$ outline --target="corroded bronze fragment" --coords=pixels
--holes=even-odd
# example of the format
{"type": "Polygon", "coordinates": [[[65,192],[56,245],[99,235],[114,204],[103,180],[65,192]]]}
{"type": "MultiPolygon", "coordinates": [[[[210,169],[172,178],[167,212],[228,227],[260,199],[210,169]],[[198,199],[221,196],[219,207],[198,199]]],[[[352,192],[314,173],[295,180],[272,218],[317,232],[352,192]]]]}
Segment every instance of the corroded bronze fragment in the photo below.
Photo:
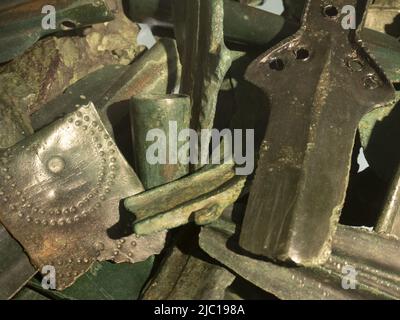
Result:
{"type": "Polygon", "coordinates": [[[65,92],[41,107],[38,111],[32,114],[32,127],[37,130],[49,124],[63,115],[74,111],[78,107],[91,101],[96,105],[105,124],[109,123],[108,115],[115,122],[127,116],[129,112],[126,102],[133,96],[140,94],[164,94],[170,91],[179,83],[181,70],[175,41],[171,39],[160,39],[150,50],[146,51],[143,55],[128,66],[120,65],[108,65],[101,69],[91,73],[84,78],[69,87],[65,92]],[[112,107],[112,115],[109,114],[109,107],[112,107]]]}
{"type": "Polygon", "coordinates": [[[197,242],[192,241],[193,238],[197,238],[198,231],[197,228],[184,227],[176,236],[172,247],[168,249],[163,260],[156,270],[154,275],[144,289],[142,299],[147,300],[214,300],[219,300],[224,298],[226,288],[234,281],[235,276],[228,270],[222,266],[214,263],[198,246],[197,242]]]}
{"type": "MultiPolygon", "coordinates": [[[[199,133],[203,129],[212,129],[215,116],[218,94],[223,80],[231,64],[231,58],[229,50],[225,47],[223,30],[224,14],[223,0],[175,0],[173,8],[174,15],[175,31],[182,67],[182,78],[180,92],[189,96],[191,100],[191,128],[195,130],[199,133]]],[[[196,170],[204,165],[200,163],[193,166],[196,170]]],[[[207,146],[210,141],[201,141],[207,146]]]]}
{"type": "Polygon", "coordinates": [[[376,232],[392,235],[396,237],[400,238],[400,166],[394,177],[387,196],[384,207],[376,227],[376,232]]]}
{"type": "Polygon", "coordinates": [[[0,300],[9,299],[36,273],[36,269],[31,265],[29,259],[21,247],[16,240],[12,238],[5,228],[0,223],[0,253],[1,257],[0,262],[0,300]]]}
{"type": "Polygon", "coordinates": [[[400,37],[400,20],[399,16],[400,8],[400,2],[397,0],[374,0],[369,8],[368,13],[366,19],[366,27],[376,30],[382,33],[386,32],[391,35],[398,38],[400,37]]]}
{"type": "Polygon", "coordinates": [[[184,95],[140,95],[132,98],[130,111],[133,130],[133,138],[135,150],[135,167],[138,173],[140,179],[145,189],[149,189],[176,180],[187,174],[189,170],[188,164],[182,163],[179,159],[179,150],[188,143],[187,139],[178,140],[178,134],[184,130],[189,129],[190,119],[190,100],[188,96],[184,95]],[[164,143],[161,141],[154,142],[158,139],[164,140],[157,136],[152,140],[147,137],[152,130],[162,134],[165,139],[164,143]],[[153,146],[153,153],[149,152],[153,146]]]}
{"type": "Polygon", "coordinates": [[[398,128],[399,115],[400,89],[399,85],[400,81],[400,42],[388,35],[372,30],[365,29],[361,35],[372,55],[377,62],[384,70],[390,80],[397,87],[396,96],[396,101],[385,106],[374,110],[365,115],[359,125],[359,130],[361,142],[365,156],[372,170],[380,177],[386,181],[390,181],[396,173],[400,154],[400,150],[388,142],[397,137],[400,132],[398,128]]]}
{"type": "MultiPolygon", "coordinates": [[[[7,231],[0,222],[0,300],[11,298],[37,271],[30,263],[29,259],[23,249],[13,237],[7,231]]],[[[33,131],[29,120],[24,112],[16,108],[11,108],[5,103],[3,103],[4,95],[0,100],[0,150],[5,149],[15,144],[23,139],[25,135],[30,135],[33,131]]]]}
{"type": "Polygon", "coordinates": [[[329,5],[324,5],[320,1],[308,0],[301,30],[292,37],[268,51],[255,61],[247,70],[247,79],[264,91],[268,102],[265,106],[270,112],[266,134],[260,150],[260,157],[245,216],[240,242],[243,248],[253,253],[267,256],[274,259],[287,260],[303,265],[321,264],[329,258],[331,240],[334,233],[345,197],[355,133],[361,117],[374,108],[387,104],[394,99],[394,89],[384,73],[367,52],[358,34],[363,24],[359,18],[357,30],[346,30],[341,25],[342,16],[339,9],[346,5],[358,6],[360,18],[365,14],[366,4],[362,1],[331,1],[329,5]],[[287,86],[287,78],[291,78],[291,85],[287,86]]]}
{"type": "Polygon", "coordinates": [[[400,245],[398,240],[379,235],[366,229],[339,225],[333,241],[332,254],[326,263],[317,267],[300,267],[274,263],[270,261],[248,256],[237,244],[238,226],[232,223],[231,213],[227,210],[221,219],[207,227],[203,227],[199,240],[201,248],[228,268],[259,287],[281,299],[307,299],[320,300],[343,299],[399,299],[400,283],[399,275],[400,265],[399,253],[400,245]],[[353,278],[347,278],[349,271],[353,272],[354,280],[352,287],[347,287],[348,282],[353,278]]]}
{"type": "Polygon", "coordinates": [[[136,234],[147,234],[167,229],[171,229],[185,224],[193,220],[198,224],[203,225],[218,219],[225,208],[235,202],[240,195],[244,186],[246,179],[245,177],[235,177],[234,166],[230,164],[224,164],[220,165],[210,165],[206,166],[192,174],[172,182],[128,198],[125,201],[125,207],[130,211],[135,214],[136,218],[134,227],[136,234]]]}
{"type": "Polygon", "coordinates": [[[112,20],[113,16],[107,5],[105,0],[27,0],[15,1],[7,1],[0,5],[0,42],[2,49],[0,53],[0,62],[8,61],[22,53],[37,41],[41,37],[45,35],[64,30],[69,30],[90,25],[96,23],[104,22],[112,20]],[[46,16],[42,12],[48,13],[47,8],[51,5],[55,10],[55,26],[50,28],[44,28],[42,25],[42,19],[46,16]]]}
{"type": "MultiPolygon", "coordinates": [[[[264,11],[230,0],[224,0],[224,14],[226,17],[223,23],[225,38],[230,42],[264,47],[277,42],[294,33],[299,27],[297,23],[289,20],[286,20],[281,16],[264,11]]],[[[174,20],[172,6],[174,0],[127,0],[128,10],[128,17],[134,21],[144,23],[150,20],[158,22],[164,26],[172,24],[174,20]]],[[[296,3],[301,0],[295,0],[296,3]]]]}
{"type": "Polygon", "coordinates": [[[94,261],[112,260],[116,262],[132,262],[143,261],[163,248],[165,233],[159,233],[146,237],[139,237],[129,232],[129,223],[118,213],[121,199],[142,191],[143,187],[135,174],[121,154],[103,124],[93,104],[90,103],[56,122],[0,154],[0,197],[3,204],[0,214],[0,220],[27,251],[33,264],[40,269],[47,264],[56,267],[57,289],[63,289],[73,283],[75,279],[87,271],[94,261]]]}

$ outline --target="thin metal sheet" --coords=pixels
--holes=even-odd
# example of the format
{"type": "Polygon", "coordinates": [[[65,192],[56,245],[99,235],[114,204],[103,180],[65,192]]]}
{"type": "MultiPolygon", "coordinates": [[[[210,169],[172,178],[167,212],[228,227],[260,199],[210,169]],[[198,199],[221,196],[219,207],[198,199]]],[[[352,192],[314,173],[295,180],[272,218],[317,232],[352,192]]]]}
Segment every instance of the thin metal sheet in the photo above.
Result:
{"type": "Polygon", "coordinates": [[[29,255],[33,264],[41,270],[44,265],[55,266],[57,289],[63,289],[69,286],[96,261],[112,260],[116,262],[132,262],[143,261],[152,255],[160,252],[164,245],[165,233],[158,233],[143,237],[132,234],[131,222],[120,209],[120,200],[144,190],[135,173],[125,160],[102,123],[94,105],[90,103],[31,136],[14,146],[0,153],[0,199],[3,207],[0,213],[0,220],[12,234],[23,246],[29,255]]]}

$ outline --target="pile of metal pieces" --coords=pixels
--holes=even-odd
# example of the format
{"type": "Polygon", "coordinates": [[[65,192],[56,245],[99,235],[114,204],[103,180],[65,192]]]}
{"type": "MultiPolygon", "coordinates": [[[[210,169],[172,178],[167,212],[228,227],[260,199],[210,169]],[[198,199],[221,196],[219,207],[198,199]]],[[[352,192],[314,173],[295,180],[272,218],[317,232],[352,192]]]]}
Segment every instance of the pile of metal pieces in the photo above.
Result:
{"type": "Polygon", "coordinates": [[[277,0],[2,0],[0,6],[0,299],[400,299],[400,151],[395,145],[400,132],[400,0],[284,0],[281,16],[262,10],[260,6],[277,0]],[[149,161],[149,151],[155,146],[148,134],[165,131],[165,156],[168,161],[149,161]],[[225,157],[232,141],[222,138],[216,143],[201,133],[214,131],[239,133],[250,132],[250,138],[240,136],[234,143],[234,157],[225,157]],[[150,26],[156,43],[148,48],[140,44],[141,30],[150,26]],[[175,159],[195,160],[191,152],[208,156],[218,154],[225,162],[179,161],[175,159]],[[368,162],[367,168],[359,168],[360,149],[368,162]],[[201,136],[198,146],[193,143],[192,136],[201,136]]]}

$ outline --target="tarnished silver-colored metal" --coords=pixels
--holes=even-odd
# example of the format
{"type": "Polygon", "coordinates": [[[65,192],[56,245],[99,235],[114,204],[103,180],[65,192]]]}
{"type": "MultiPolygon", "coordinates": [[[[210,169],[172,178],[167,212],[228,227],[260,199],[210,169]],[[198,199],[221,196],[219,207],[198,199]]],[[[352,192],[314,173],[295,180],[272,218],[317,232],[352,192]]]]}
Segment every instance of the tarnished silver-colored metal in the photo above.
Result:
{"type": "Polygon", "coordinates": [[[40,269],[46,265],[54,266],[56,270],[57,289],[63,289],[70,285],[92,265],[94,261],[112,260],[116,262],[135,262],[144,260],[160,251],[164,244],[165,233],[159,233],[146,237],[132,235],[129,221],[119,209],[121,199],[144,190],[135,173],[123,157],[101,120],[93,104],[89,103],[12,147],[0,153],[0,200],[2,204],[0,220],[25,249],[29,255],[33,264],[40,269]]]}
{"type": "Polygon", "coordinates": [[[363,19],[358,19],[357,30],[345,30],[341,23],[343,15],[339,9],[346,5],[357,6],[359,18],[364,16],[367,5],[365,1],[347,0],[323,1],[309,0],[304,14],[302,27],[297,34],[268,51],[250,65],[246,78],[266,93],[266,109],[270,110],[266,134],[261,147],[257,170],[251,191],[240,240],[242,247],[255,254],[265,255],[272,259],[287,260],[303,265],[314,265],[323,263],[329,258],[331,240],[336,228],[346,191],[356,130],[362,115],[394,100],[394,88],[382,70],[370,56],[359,36],[359,32],[363,25],[363,19]],[[290,76],[291,86],[286,85],[290,76]]]}

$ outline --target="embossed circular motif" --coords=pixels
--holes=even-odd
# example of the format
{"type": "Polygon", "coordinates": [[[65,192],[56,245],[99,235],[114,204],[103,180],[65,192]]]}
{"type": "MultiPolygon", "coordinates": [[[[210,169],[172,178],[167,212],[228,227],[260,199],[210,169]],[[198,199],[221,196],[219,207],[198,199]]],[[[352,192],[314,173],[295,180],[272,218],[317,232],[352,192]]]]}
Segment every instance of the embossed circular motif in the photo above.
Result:
{"type": "MultiPolygon", "coordinates": [[[[67,122],[82,130],[91,141],[95,152],[93,159],[98,165],[98,172],[97,181],[94,187],[72,206],[68,207],[61,207],[50,209],[38,208],[28,201],[21,191],[16,189],[17,184],[15,178],[10,173],[9,164],[13,162],[15,156],[13,152],[19,151],[12,148],[7,149],[0,157],[0,182],[4,182],[0,185],[0,200],[9,205],[9,210],[27,222],[45,226],[62,226],[78,222],[97,211],[106,200],[114,184],[118,169],[116,156],[115,145],[110,137],[96,119],[92,120],[88,115],[83,115],[82,111],[77,111],[68,118],[67,122]]],[[[49,158],[45,164],[47,172],[54,174],[61,174],[65,169],[67,164],[65,158],[61,155],[54,155],[49,158]]],[[[42,150],[47,147],[34,143],[28,146],[20,146],[21,149],[36,151],[42,150]]]]}

